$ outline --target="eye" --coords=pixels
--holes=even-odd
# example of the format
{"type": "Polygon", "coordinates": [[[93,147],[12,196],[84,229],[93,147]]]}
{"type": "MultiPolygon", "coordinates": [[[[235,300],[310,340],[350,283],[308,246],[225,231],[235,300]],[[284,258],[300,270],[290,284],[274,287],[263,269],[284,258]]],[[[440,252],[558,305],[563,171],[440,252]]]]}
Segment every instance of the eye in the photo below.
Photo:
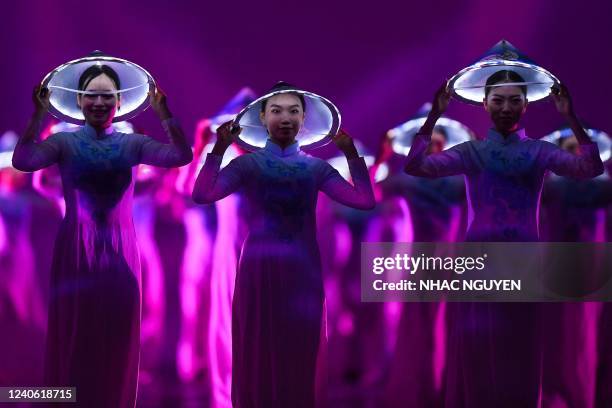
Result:
{"type": "Polygon", "coordinates": [[[114,98],[114,95],[112,94],[105,94],[103,95],[102,95],[105,100],[110,100],[114,98]]]}
{"type": "Polygon", "coordinates": [[[299,112],[299,110],[297,109],[293,109],[292,108],[291,113],[296,114],[300,113],[299,112]]]}
{"type": "Polygon", "coordinates": [[[270,112],[275,113],[280,113],[280,110],[276,108],[274,108],[270,110],[272,111],[270,112]]]}

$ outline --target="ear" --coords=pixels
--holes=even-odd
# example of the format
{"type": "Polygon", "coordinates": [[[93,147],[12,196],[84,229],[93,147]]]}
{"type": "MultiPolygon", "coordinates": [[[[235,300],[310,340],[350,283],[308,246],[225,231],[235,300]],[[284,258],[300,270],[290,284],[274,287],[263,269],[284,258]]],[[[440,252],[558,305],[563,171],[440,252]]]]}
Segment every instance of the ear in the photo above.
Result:
{"type": "Polygon", "coordinates": [[[487,103],[487,99],[486,96],[483,100],[483,106],[485,110],[485,111],[489,112],[488,101],[487,103]]]}
{"type": "Polygon", "coordinates": [[[260,112],[259,115],[260,120],[263,125],[266,126],[265,117],[265,112],[260,112]]]}
{"type": "Polygon", "coordinates": [[[81,107],[81,98],[82,98],[81,94],[78,94],[77,92],[77,100],[76,104],[79,109],[83,109],[81,107]]]}
{"type": "Polygon", "coordinates": [[[522,111],[522,115],[523,114],[526,112],[528,104],[528,100],[526,98],[525,101],[524,107],[522,111]]]}

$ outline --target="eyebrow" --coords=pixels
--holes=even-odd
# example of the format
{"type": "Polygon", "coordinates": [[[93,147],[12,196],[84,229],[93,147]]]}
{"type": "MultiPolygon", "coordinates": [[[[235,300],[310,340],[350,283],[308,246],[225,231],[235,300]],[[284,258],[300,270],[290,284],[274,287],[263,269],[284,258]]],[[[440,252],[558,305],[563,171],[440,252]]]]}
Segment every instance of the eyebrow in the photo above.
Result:
{"type": "Polygon", "coordinates": [[[509,98],[520,98],[523,94],[507,95],[508,96],[504,95],[494,94],[495,93],[491,94],[491,97],[504,98],[508,99],[509,98]]]}
{"type": "MultiPolygon", "coordinates": [[[[283,106],[276,104],[272,104],[271,107],[275,107],[282,108],[283,106]]],[[[299,104],[296,104],[288,106],[289,108],[296,107],[300,107],[300,105],[299,104]]]]}

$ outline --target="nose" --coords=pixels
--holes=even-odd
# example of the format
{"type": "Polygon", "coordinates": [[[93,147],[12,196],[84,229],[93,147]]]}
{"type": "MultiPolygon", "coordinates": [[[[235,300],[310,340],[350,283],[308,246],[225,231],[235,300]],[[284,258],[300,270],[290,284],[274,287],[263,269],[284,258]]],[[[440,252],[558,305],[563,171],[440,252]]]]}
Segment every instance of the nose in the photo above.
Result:
{"type": "Polygon", "coordinates": [[[289,123],[290,121],[290,114],[286,112],[283,112],[281,118],[281,122],[284,123],[289,123]]]}

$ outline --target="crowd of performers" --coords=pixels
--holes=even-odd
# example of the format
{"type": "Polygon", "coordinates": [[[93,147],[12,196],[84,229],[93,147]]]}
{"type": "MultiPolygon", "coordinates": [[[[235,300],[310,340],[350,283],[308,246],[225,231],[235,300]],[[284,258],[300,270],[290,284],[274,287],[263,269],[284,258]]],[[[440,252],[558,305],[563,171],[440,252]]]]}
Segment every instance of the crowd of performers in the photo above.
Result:
{"type": "MultiPolygon", "coordinates": [[[[604,242],[612,240],[612,186],[609,136],[578,121],[567,86],[548,83],[547,94],[567,126],[544,138],[528,136],[519,123],[539,83],[505,64],[485,77],[480,102],[492,121],[488,134],[478,138],[468,127],[443,116],[452,97],[470,99],[470,94],[454,94],[446,80],[428,104],[406,123],[383,133],[373,155],[340,128],[331,102],[281,81],[261,98],[245,87],[213,117],[198,122],[192,149],[158,86],[144,91],[168,138],[164,144],[124,121],[112,121],[131,108],[122,72],[98,57],[77,75],[73,89],[45,82],[33,90],[34,114],[22,136],[6,131],[0,139],[0,316],[4,337],[0,385],[77,386],[78,407],[132,407],[137,405],[138,385],[164,375],[206,387],[210,396],[202,405],[248,407],[375,406],[392,407],[599,407],[612,406],[612,308],[606,303],[531,303],[361,302],[360,249],[361,242],[604,242]],[[56,95],[70,91],[82,117],[80,126],[46,117],[50,110],[69,116],[56,95]],[[341,155],[327,161],[305,152],[322,134],[336,145],[341,155]],[[315,122],[322,111],[332,119],[315,122]],[[247,117],[260,123],[257,130],[247,117]]],[[[504,57],[518,51],[503,43],[504,57]]]]}

